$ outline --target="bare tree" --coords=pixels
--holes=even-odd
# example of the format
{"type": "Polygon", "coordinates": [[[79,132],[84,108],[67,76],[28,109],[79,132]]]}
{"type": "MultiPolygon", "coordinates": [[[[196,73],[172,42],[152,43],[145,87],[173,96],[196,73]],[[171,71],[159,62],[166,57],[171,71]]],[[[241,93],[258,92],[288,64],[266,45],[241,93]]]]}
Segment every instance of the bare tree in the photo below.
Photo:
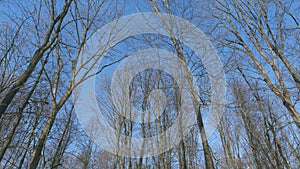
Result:
{"type": "MultiPolygon", "coordinates": [[[[1,118],[15,96],[28,79],[34,70],[39,61],[43,56],[46,51],[50,48],[56,40],[57,37],[61,29],[61,26],[64,19],[69,9],[70,5],[72,1],[67,1],[64,6],[61,12],[56,16],[55,5],[54,3],[50,4],[52,5],[51,9],[49,9],[51,12],[51,21],[49,27],[49,28],[40,47],[35,51],[31,60],[27,68],[24,72],[6,93],[1,101],[0,108],[0,118],[1,118]]],[[[8,54],[14,44],[14,39],[11,43],[10,47],[8,48],[7,52],[8,54]]],[[[18,32],[18,30],[16,34],[17,36],[18,32]]]]}
{"type": "MultiPolygon", "coordinates": [[[[61,2],[50,0],[21,2],[1,1],[0,28],[0,168],[96,168],[162,168],[166,169],[179,168],[288,168],[300,168],[300,120],[299,116],[300,84],[299,80],[300,66],[300,21],[298,15],[300,9],[297,1],[234,0],[200,1],[196,0],[176,1],[139,1],[135,2],[96,0],[87,1],[75,0],[66,0],[61,2]],[[92,129],[84,131],[74,115],[74,101],[70,99],[71,94],[76,94],[76,87],[89,78],[96,75],[101,79],[96,82],[99,107],[111,126],[116,132],[117,142],[122,143],[121,136],[125,135],[129,137],[126,141],[131,142],[133,137],[144,138],[164,133],[173,123],[175,118],[184,123],[179,115],[181,97],[179,84],[163,70],[149,69],[139,72],[132,80],[128,88],[122,88],[122,92],[116,94],[120,105],[116,105],[111,95],[111,76],[118,63],[131,54],[146,48],[159,48],[175,54],[185,66],[188,79],[188,87],[193,94],[193,106],[197,115],[197,124],[178,145],[161,154],[145,158],[146,150],[141,151],[138,159],[113,154],[97,146],[92,139],[98,135],[92,135],[95,123],[90,123],[92,129]],[[207,116],[207,108],[214,101],[210,99],[211,85],[205,67],[192,50],[176,38],[176,28],[172,27],[172,18],[164,19],[163,15],[174,15],[188,20],[205,32],[213,42],[225,66],[229,88],[226,108],[219,124],[218,131],[208,138],[206,134],[204,121],[207,116]],[[153,11],[160,15],[169,36],[150,34],[135,35],[111,46],[104,44],[86,59],[81,58],[82,54],[89,51],[86,45],[99,28],[114,19],[134,11],[138,12],[153,11]],[[145,112],[142,117],[143,123],[135,122],[124,117],[129,106],[123,97],[125,90],[130,91],[130,101],[136,108],[145,112]],[[153,94],[158,90],[162,91],[167,99],[167,105],[162,114],[156,117],[155,122],[148,122],[155,101],[160,100],[162,96],[153,94]],[[89,74],[96,64],[103,59],[97,73],[89,74]],[[197,81],[199,91],[193,88],[193,80],[197,81]]],[[[154,149],[173,140],[173,135],[164,135],[153,147],[154,149]]],[[[108,35],[111,42],[118,40],[113,34],[123,29],[117,30],[102,30],[101,35],[108,35]]],[[[182,133],[180,123],[178,133],[182,133]]],[[[187,30],[181,27],[182,32],[187,30]]]]}
{"type": "Polygon", "coordinates": [[[299,75],[297,72],[297,68],[299,65],[296,60],[300,57],[294,54],[297,45],[290,45],[290,43],[299,43],[298,39],[293,39],[294,35],[287,32],[291,31],[299,35],[298,22],[294,15],[300,9],[288,9],[287,6],[293,6],[294,1],[284,3],[272,1],[252,1],[242,2],[233,0],[228,2],[218,1],[213,8],[215,12],[214,16],[225,31],[228,32],[228,36],[221,43],[226,47],[232,49],[247,60],[251,60],[254,66],[252,69],[255,71],[255,78],[259,79],[268,86],[271,91],[280,99],[294,121],[297,126],[300,127],[300,120],[299,111],[296,110],[296,104],[298,104],[298,99],[294,99],[294,97],[298,98],[299,96],[295,96],[299,91],[299,75]]]}

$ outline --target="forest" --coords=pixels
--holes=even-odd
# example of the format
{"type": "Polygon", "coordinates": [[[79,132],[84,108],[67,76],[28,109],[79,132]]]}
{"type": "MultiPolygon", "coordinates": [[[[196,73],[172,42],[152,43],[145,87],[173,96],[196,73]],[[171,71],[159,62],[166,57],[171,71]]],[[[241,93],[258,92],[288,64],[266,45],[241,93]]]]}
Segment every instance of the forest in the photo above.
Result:
{"type": "Polygon", "coordinates": [[[300,1],[296,0],[103,0],[0,0],[0,169],[253,169],[300,169],[300,1]]]}

